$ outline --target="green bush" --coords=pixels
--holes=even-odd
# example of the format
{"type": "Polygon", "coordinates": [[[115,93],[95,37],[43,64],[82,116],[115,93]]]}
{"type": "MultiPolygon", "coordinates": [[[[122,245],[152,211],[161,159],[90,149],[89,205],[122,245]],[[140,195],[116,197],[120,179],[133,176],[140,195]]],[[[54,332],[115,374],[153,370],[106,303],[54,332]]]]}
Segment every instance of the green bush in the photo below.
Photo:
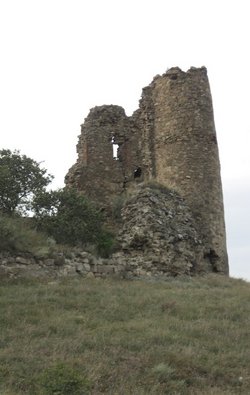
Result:
{"type": "Polygon", "coordinates": [[[38,229],[43,231],[54,238],[57,243],[76,246],[80,246],[86,243],[96,243],[101,230],[102,225],[100,213],[95,208],[86,198],[73,189],[62,189],[64,190],[53,191],[44,193],[34,200],[33,206],[35,213],[35,218],[38,229]]]}
{"type": "Polygon", "coordinates": [[[47,368],[42,374],[40,378],[40,383],[43,395],[85,395],[89,394],[89,390],[90,386],[88,380],[77,371],[70,367],[63,364],[64,363],[59,363],[54,366],[47,368]]]}
{"type": "Polygon", "coordinates": [[[97,245],[97,251],[100,256],[104,258],[108,258],[111,254],[113,251],[115,243],[113,234],[112,234],[109,232],[103,230],[100,234],[98,238],[97,245]]]}
{"type": "Polygon", "coordinates": [[[49,203],[45,209],[40,206],[40,213],[33,218],[23,217],[15,214],[11,215],[5,215],[0,213],[0,249],[1,251],[30,253],[41,256],[48,255],[57,248],[56,243],[66,246],[75,246],[84,247],[87,245],[93,245],[95,251],[102,257],[107,258],[113,250],[114,244],[114,238],[111,232],[106,231],[103,226],[102,218],[98,210],[84,197],[73,190],[67,191],[55,191],[51,193],[46,193],[44,202],[49,202],[48,195],[56,197],[58,206],[49,207],[49,203]]]}
{"type": "Polygon", "coordinates": [[[110,254],[113,244],[113,237],[111,233],[106,231],[103,226],[103,219],[99,210],[84,196],[74,189],[65,189],[56,191],[46,192],[37,197],[34,201],[33,206],[35,213],[35,220],[37,224],[37,228],[55,239],[56,243],[82,247],[88,244],[95,244],[98,253],[105,258],[110,254]]]}

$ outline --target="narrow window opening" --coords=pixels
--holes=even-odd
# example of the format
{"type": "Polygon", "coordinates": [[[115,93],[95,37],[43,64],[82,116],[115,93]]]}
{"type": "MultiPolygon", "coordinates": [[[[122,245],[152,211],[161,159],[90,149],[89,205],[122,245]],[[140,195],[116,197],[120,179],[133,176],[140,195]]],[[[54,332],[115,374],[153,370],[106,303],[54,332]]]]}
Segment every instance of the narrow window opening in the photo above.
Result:
{"type": "Polygon", "coordinates": [[[119,144],[116,144],[115,141],[115,137],[113,136],[111,140],[113,151],[113,159],[115,160],[119,160],[118,152],[119,146],[119,144]]]}
{"type": "Polygon", "coordinates": [[[137,167],[134,171],[134,178],[140,178],[140,177],[142,173],[142,169],[139,167],[137,167]]]}

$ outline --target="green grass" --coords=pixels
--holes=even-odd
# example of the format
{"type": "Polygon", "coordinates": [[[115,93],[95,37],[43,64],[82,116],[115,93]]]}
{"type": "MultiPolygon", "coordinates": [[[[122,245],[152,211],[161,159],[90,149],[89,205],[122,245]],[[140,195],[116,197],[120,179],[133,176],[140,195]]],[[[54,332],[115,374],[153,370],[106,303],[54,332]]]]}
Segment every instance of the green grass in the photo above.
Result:
{"type": "Polygon", "coordinates": [[[250,284],[240,280],[212,276],[207,278],[172,280],[165,282],[148,283],[141,281],[125,281],[69,279],[62,281],[0,281],[0,394],[8,395],[31,394],[119,394],[123,395],[164,394],[214,394],[250,394],[250,284]]]}

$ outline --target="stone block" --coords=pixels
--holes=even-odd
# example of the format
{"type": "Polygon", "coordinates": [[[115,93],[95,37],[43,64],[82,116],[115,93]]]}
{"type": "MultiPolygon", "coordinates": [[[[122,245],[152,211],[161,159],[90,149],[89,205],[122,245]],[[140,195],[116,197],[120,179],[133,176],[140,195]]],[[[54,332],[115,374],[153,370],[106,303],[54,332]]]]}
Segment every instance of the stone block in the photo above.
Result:
{"type": "Polygon", "coordinates": [[[101,265],[103,266],[98,266],[97,269],[97,273],[101,273],[108,274],[114,273],[114,266],[110,265],[101,265]]]}
{"type": "Polygon", "coordinates": [[[54,259],[45,259],[44,262],[45,266],[54,266],[54,259]]]}
{"type": "Polygon", "coordinates": [[[84,263],[83,266],[85,270],[85,271],[89,272],[91,269],[90,265],[88,264],[90,263],[84,263]]]}
{"type": "Polygon", "coordinates": [[[24,265],[28,265],[32,263],[31,260],[32,259],[21,257],[22,256],[18,256],[17,258],[16,256],[16,263],[18,263],[24,265]]]}
{"type": "Polygon", "coordinates": [[[84,265],[81,263],[79,262],[75,264],[75,270],[77,273],[81,273],[85,272],[84,265]]]}
{"type": "Polygon", "coordinates": [[[86,278],[91,279],[95,278],[95,276],[92,272],[88,272],[86,276],[86,278]]]}
{"type": "Polygon", "coordinates": [[[65,263],[65,259],[63,255],[60,255],[54,258],[54,265],[57,266],[63,266],[65,263]]]}

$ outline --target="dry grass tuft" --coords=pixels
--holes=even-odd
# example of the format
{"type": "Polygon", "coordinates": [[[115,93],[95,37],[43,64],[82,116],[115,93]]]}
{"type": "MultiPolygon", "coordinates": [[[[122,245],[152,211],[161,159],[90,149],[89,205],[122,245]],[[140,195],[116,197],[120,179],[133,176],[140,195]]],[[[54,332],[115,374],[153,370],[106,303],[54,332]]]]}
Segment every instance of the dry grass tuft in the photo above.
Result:
{"type": "Polygon", "coordinates": [[[0,289],[0,394],[6,395],[37,394],[94,394],[127,394],[140,395],[149,394],[220,395],[250,394],[250,354],[249,341],[250,307],[250,284],[240,280],[229,279],[218,276],[212,276],[207,278],[193,279],[174,279],[167,282],[147,283],[142,281],[132,282],[124,281],[71,279],[60,281],[1,281],[0,289]]]}

